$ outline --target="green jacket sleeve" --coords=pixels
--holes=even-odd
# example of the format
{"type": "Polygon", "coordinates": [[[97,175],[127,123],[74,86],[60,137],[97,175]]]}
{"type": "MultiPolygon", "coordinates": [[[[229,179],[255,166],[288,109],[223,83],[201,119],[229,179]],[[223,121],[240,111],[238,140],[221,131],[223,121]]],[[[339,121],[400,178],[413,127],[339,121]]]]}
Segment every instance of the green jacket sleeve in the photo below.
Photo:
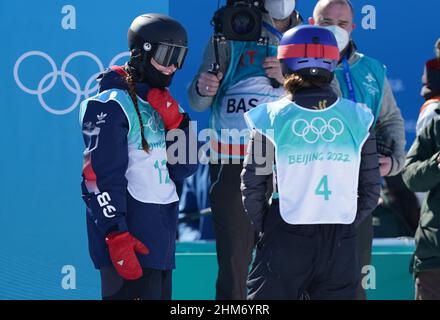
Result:
{"type": "Polygon", "coordinates": [[[424,127],[420,134],[416,139],[409,152],[402,172],[404,181],[408,188],[414,192],[426,192],[432,189],[440,183],[440,173],[439,164],[437,160],[440,154],[439,142],[440,136],[440,121],[434,118],[428,125],[424,127]]]}

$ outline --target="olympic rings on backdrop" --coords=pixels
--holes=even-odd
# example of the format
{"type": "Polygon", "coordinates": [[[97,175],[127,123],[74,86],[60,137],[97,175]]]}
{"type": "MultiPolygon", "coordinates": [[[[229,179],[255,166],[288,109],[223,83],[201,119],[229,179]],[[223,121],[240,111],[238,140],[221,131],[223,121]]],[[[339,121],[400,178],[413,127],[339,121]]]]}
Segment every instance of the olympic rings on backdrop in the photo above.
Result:
{"type": "MultiPolygon", "coordinates": [[[[71,54],[64,60],[59,71],[54,59],[43,51],[29,51],[20,56],[15,63],[13,72],[15,81],[19,88],[25,92],[32,95],[36,95],[42,107],[47,111],[56,115],[62,115],[67,114],[74,110],[79,104],[82,97],[87,98],[97,92],[99,85],[98,83],[92,86],[99,74],[105,70],[104,65],[98,57],[92,53],[87,51],[78,51],[71,54]],[[34,56],[46,59],[49,63],[52,70],[42,77],[38,83],[36,89],[29,88],[24,85],[19,75],[20,67],[23,61],[34,56]],[[75,100],[71,105],[63,109],[53,108],[48,105],[44,99],[43,95],[53,89],[57,82],[59,76],[66,89],[75,95],[75,100]],[[68,64],[74,59],[84,56],[94,61],[98,67],[98,72],[91,75],[86,82],[83,89],[77,78],[67,71],[68,64]]],[[[130,52],[122,52],[115,56],[110,62],[109,67],[114,65],[117,61],[125,57],[129,57],[130,52]]]]}

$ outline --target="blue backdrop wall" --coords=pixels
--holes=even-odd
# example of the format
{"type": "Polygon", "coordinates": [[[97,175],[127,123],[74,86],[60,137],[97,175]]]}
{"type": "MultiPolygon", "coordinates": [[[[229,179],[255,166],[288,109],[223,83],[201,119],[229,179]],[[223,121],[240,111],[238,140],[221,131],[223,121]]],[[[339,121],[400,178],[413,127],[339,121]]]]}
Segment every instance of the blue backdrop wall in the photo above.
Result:
{"type": "MultiPolygon", "coordinates": [[[[44,0],[36,2],[0,1],[0,34],[3,44],[0,53],[0,105],[2,111],[0,145],[2,154],[0,161],[0,298],[97,298],[97,274],[93,269],[88,257],[85,227],[84,208],[80,196],[80,180],[83,147],[78,120],[78,102],[96,91],[94,79],[98,73],[111,64],[122,64],[126,59],[126,31],[133,18],[143,12],[158,12],[171,15],[181,21],[189,31],[190,51],[185,68],[176,75],[172,90],[184,108],[188,109],[186,89],[198,67],[206,42],[211,34],[210,19],[217,6],[217,0],[131,0],[127,1],[44,0]],[[76,290],[67,290],[66,275],[72,275],[74,269],[76,277],[76,290]]],[[[436,13],[440,6],[438,0],[419,1],[416,7],[411,0],[354,0],[358,26],[353,36],[361,51],[379,59],[388,66],[389,74],[398,103],[406,120],[408,142],[413,141],[415,122],[422,100],[419,95],[424,61],[432,57],[434,41],[440,36],[436,13]],[[375,22],[375,29],[366,29],[365,22],[375,22]]],[[[305,19],[311,15],[315,0],[297,0],[298,8],[305,19]]],[[[208,113],[190,113],[199,123],[199,128],[207,124],[208,113]]]]}

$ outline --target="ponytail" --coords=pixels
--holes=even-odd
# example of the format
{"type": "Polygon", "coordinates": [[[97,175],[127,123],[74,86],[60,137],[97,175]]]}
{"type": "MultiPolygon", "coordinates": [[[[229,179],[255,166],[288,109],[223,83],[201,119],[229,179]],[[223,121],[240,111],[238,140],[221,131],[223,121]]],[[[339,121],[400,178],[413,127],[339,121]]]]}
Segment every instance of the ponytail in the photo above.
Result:
{"type": "Polygon", "coordinates": [[[304,83],[304,81],[302,77],[300,75],[293,73],[286,78],[284,83],[284,87],[288,93],[289,93],[293,96],[295,95],[296,91],[302,87],[304,83]]]}
{"type": "Polygon", "coordinates": [[[331,81],[324,77],[316,77],[314,76],[304,77],[296,73],[294,73],[288,76],[287,76],[284,83],[284,87],[288,93],[290,93],[294,98],[295,93],[300,89],[304,87],[313,87],[324,88],[329,85],[331,81]]]}

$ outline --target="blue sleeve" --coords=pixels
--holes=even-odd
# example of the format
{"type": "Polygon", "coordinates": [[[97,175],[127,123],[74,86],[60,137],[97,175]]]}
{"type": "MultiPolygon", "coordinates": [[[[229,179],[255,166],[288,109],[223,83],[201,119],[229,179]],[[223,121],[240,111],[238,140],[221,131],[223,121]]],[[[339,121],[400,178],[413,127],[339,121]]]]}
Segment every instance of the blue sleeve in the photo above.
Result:
{"type": "Polygon", "coordinates": [[[196,132],[191,131],[192,129],[189,125],[189,119],[187,114],[183,114],[185,118],[180,126],[175,132],[176,134],[172,140],[166,142],[167,145],[168,159],[177,159],[180,161],[170,161],[167,165],[170,177],[173,181],[183,180],[192,175],[197,171],[198,163],[198,155],[199,145],[196,132]]]}
{"type": "Polygon", "coordinates": [[[88,104],[82,122],[82,132],[85,144],[82,188],[83,198],[94,221],[100,231],[105,235],[113,231],[127,231],[125,218],[126,210],[126,194],[127,182],[125,175],[128,164],[128,148],[127,135],[129,131],[129,123],[127,117],[118,103],[114,101],[102,102],[92,100],[88,104]]]}

